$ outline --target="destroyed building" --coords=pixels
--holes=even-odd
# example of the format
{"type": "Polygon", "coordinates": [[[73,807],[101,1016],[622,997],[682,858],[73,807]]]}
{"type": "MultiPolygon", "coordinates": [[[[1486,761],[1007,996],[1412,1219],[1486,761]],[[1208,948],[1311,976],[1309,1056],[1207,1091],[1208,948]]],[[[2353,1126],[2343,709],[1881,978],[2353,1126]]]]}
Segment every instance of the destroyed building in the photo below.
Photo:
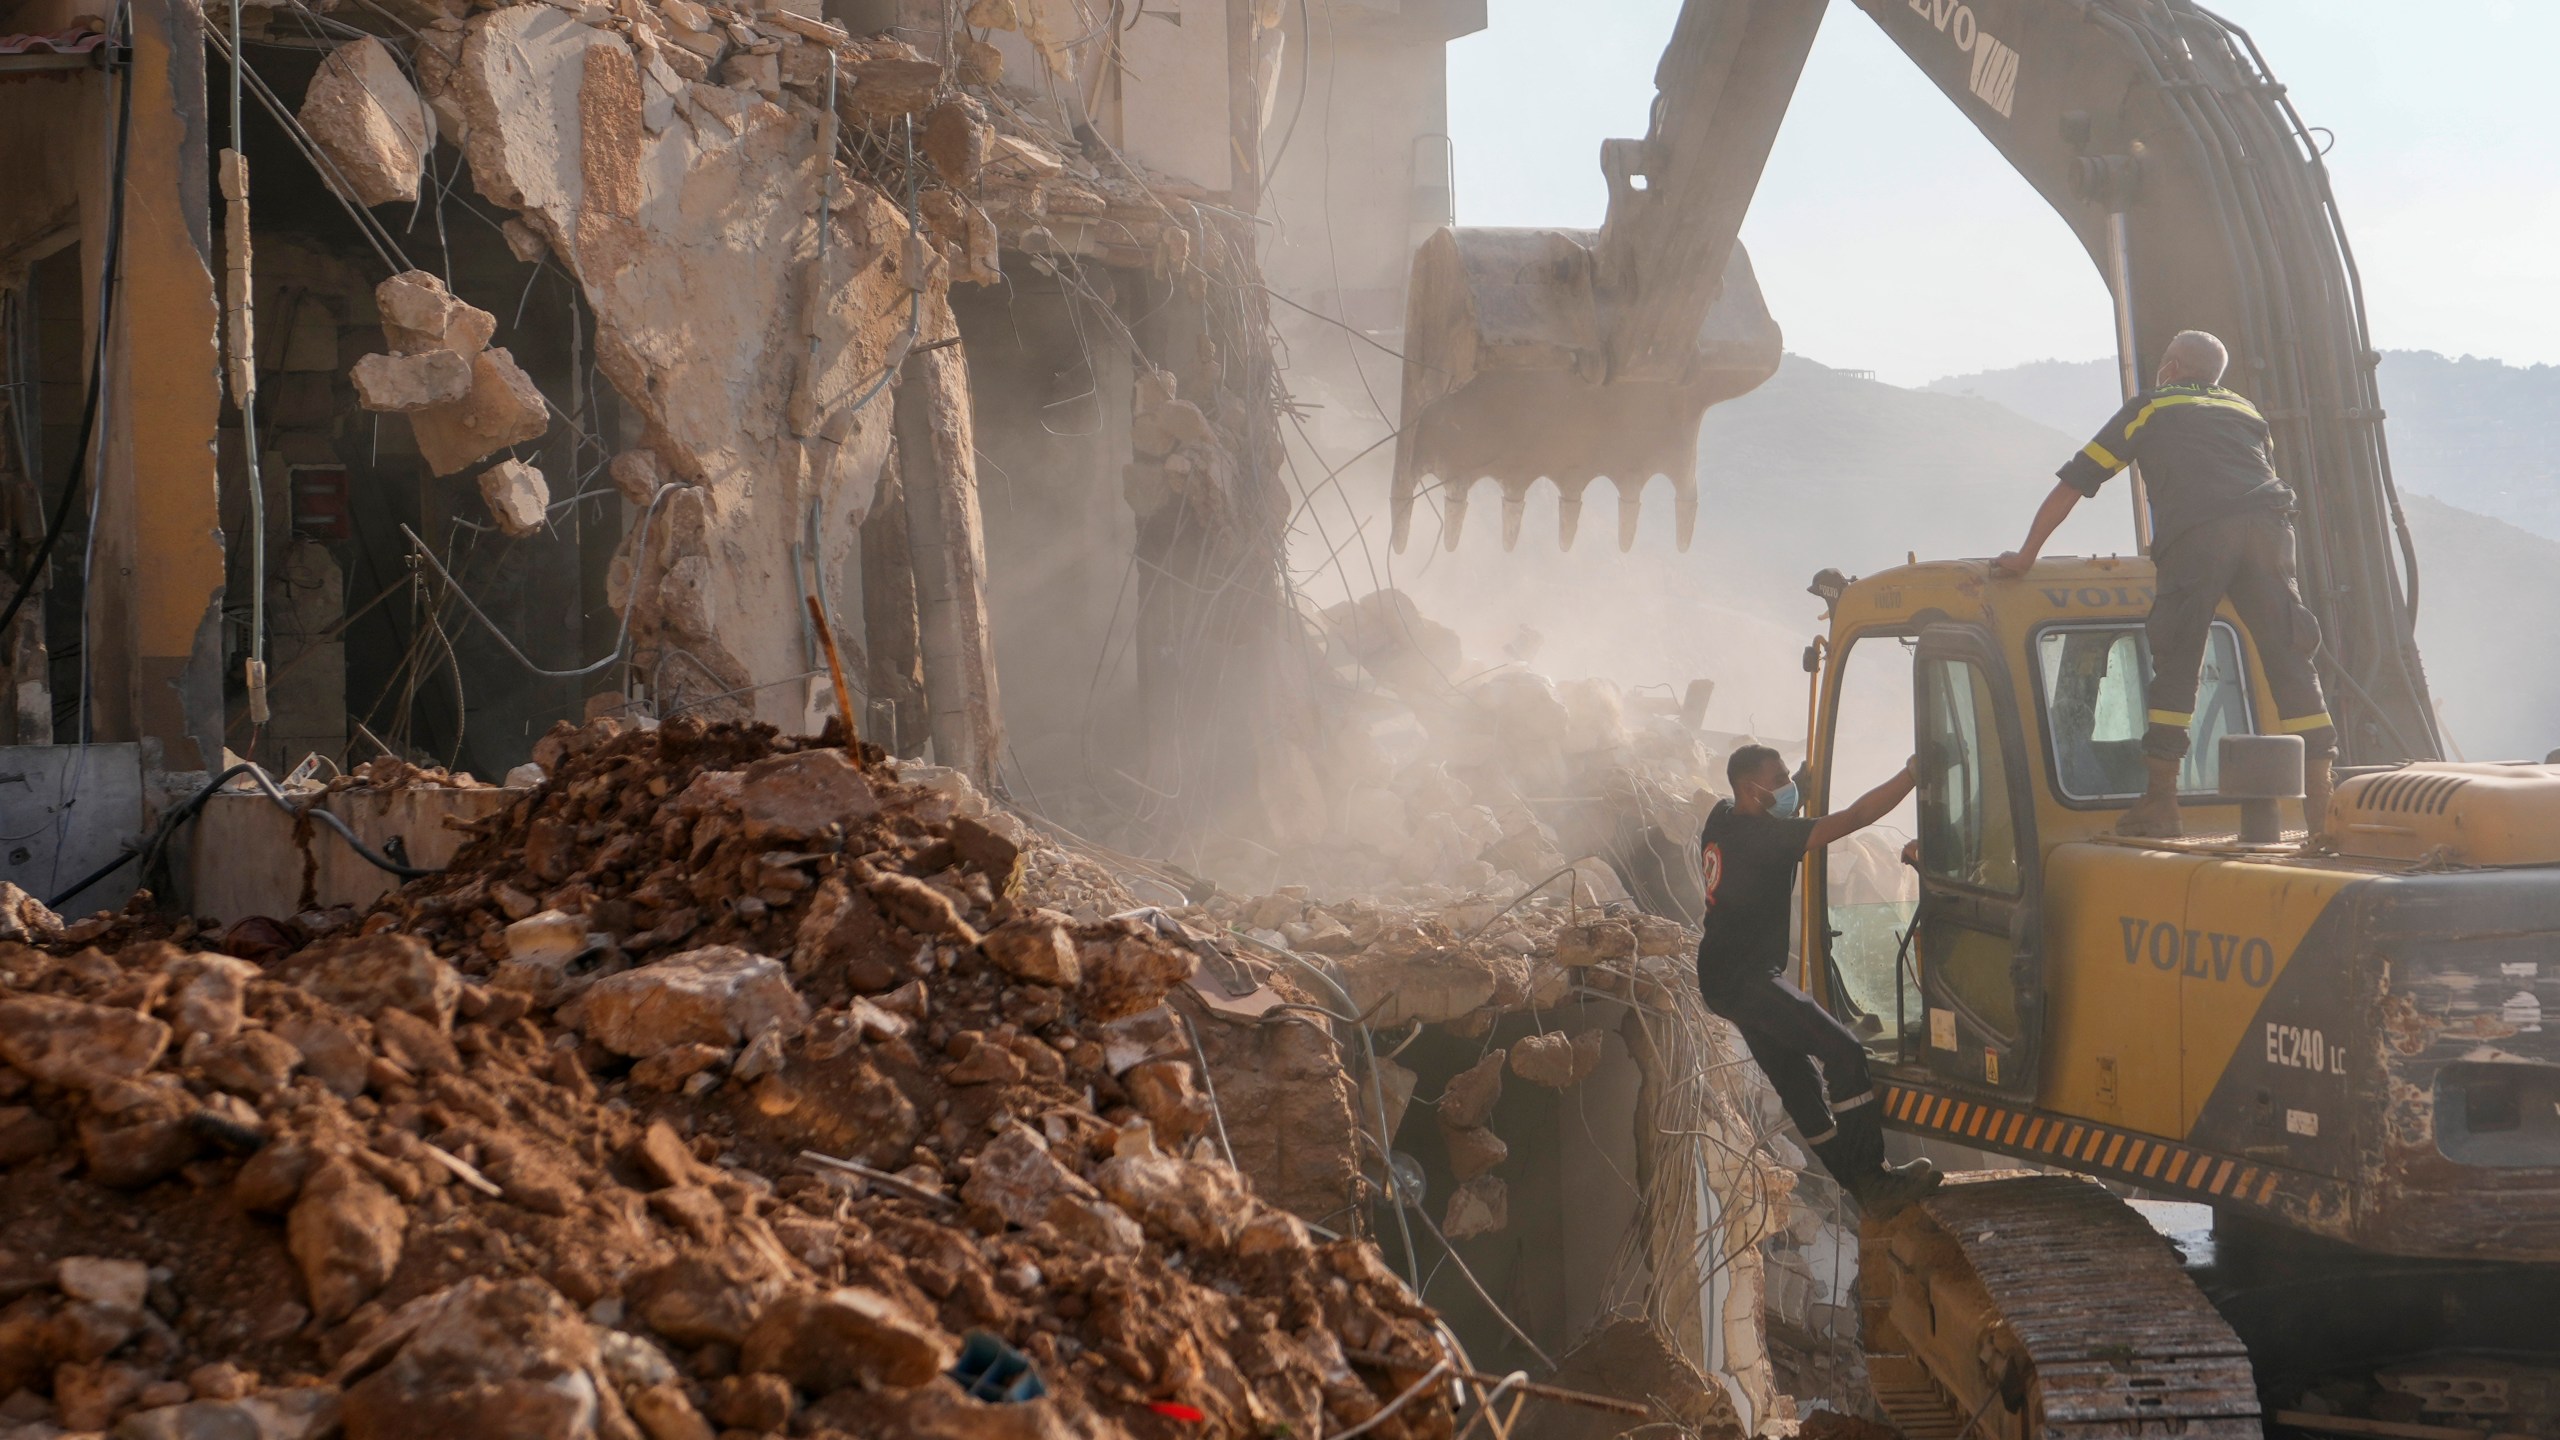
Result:
{"type": "Polygon", "coordinates": [[[1696,1433],[1770,1431],[1808,1400],[1861,1404],[1837,1195],[1797,1177],[1778,1113],[1688,985],[1694,829],[1732,737],[1704,729],[1703,705],[1478,665],[1391,585],[1332,606],[1299,593],[1289,549],[1312,489],[1299,395],[1356,389],[1362,345],[1392,351],[1412,245],[1452,217],[1441,51],[1485,18],[1468,0],[971,0],[118,3],[24,0],[0,19],[0,130],[17,175],[0,222],[9,705],[0,732],[24,785],[4,874],[19,886],[0,1031],[14,1206],[138,1205],[139,1234],[74,1223],[12,1243],[0,1421],[153,1435],[210,1405],[277,1435],[402,1435],[400,1409],[481,1422],[571,1390],[554,1434],[952,1433],[975,1422],[934,1379],[981,1328],[1046,1377],[1062,1434],[1333,1432],[1434,1435],[1483,1397],[1436,1355],[1631,1402],[1696,1433]],[[885,816],[760,821],[735,779],[834,754],[828,801],[885,816]],[[599,1013],[619,985],[767,1009],[619,1041],[599,1013]],[[271,1260],[250,1298],[211,1306],[212,1245],[271,1260]],[[19,1029],[86,1026],[113,1047],[77,1064],[19,1029]],[[160,1239],[193,1192],[223,1198],[221,1225],[160,1239]],[[871,1104],[910,1142],[854,1153],[871,1104]],[[1269,1312],[1281,1267],[1334,1276],[1269,1312]],[[471,1373],[470,1402],[437,1390],[439,1364],[471,1373]],[[1123,962],[1136,992],[1093,992],[1123,962]]]}

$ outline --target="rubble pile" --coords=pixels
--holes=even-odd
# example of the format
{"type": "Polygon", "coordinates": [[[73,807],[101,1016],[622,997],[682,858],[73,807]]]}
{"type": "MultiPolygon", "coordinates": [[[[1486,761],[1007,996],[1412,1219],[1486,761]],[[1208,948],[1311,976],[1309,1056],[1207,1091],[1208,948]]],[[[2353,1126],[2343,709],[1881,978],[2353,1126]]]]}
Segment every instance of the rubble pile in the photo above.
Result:
{"type": "Polygon", "coordinates": [[[714,1435],[1326,1435],[1377,1417],[1385,1437],[1447,1436],[1451,1410],[1439,1391],[1378,1414],[1442,1355],[1426,1310],[1362,1240],[1321,1241],[1214,1158],[1181,1076],[1114,1064],[1197,963],[1193,951],[1132,919],[1079,920],[1046,907],[1022,840],[844,748],[681,718],[649,730],[600,721],[542,742],[543,783],[486,821],[449,870],[401,889],[366,914],[318,912],[231,930],[258,959],[223,953],[215,934],[100,916],[76,942],[38,905],[9,907],[35,944],[0,944],[0,1435],[388,1440],[459,1434],[707,1440],[714,1435]]]}

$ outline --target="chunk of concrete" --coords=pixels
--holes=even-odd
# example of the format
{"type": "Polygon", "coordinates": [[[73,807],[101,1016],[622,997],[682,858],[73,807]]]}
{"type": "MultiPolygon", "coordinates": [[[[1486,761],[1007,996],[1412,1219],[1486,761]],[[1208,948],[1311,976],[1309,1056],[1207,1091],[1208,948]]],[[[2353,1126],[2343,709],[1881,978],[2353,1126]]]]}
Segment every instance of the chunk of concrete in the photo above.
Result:
{"type": "Polygon", "coordinates": [[[917,1386],[937,1378],[949,1365],[956,1350],[939,1327],[883,1293],[860,1287],[845,1287],[826,1292],[787,1295],[770,1307],[747,1336],[738,1364],[745,1372],[779,1374],[807,1392],[818,1393],[854,1386],[917,1386]]]}
{"type": "Polygon", "coordinates": [[[483,472],[478,481],[480,492],[498,528],[511,538],[528,538],[543,531],[550,499],[546,480],[538,468],[510,458],[483,472]]]}
{"type": "Polygon", "coordinates": [[[27,995],[0,1002],[0,1058],[32,1078],[69,1089],[88,1091],[145,1074],[160,1059],[170,1041],[171,1027],[160,1021],[124,1008],[99,1006],[47,996],[27,995]]]}
{"type": "Polygon", "coordinates": [[[377,285],[375,297],[387,340],[398,354],[416,354],[446,348],[468,357],[485,349],[495,332],[494,315],[451,296],[441,279],[430,272],[414,270],[394,275],[377,285]]]}
{"type": "Polygon", "coordinates": [[[539,439],[549,427],[548,411],[541,393],[505,348],[483,349],[472,357],[472,384],[463,399],[411,413],[411,424],[420,452],[437,475],[451,475],[503,448],[539,439]]]}
{"type": "Polygon", "coordinates": [[[437,349],[411,355],[376,353],[359,358],[350,372],[361,407],[376,412],[408,413],[460,401],[469,395],[474,371],[470,359],[453,350],[437,349]]]}
{"type": "Polygon", "coordinates": [[[737,1045],[771,1028],[793,1035],[808,1025],[809,1009],[777,961],[730,946],[715,946],[684,952],[643,968],[598,980],[563,1008],[560,1016],[591,1039],[621,1055],[639,1057],[684,1044],[737,1045]]]}
{"type": "Polygon", "coordinates": [[[384,42],[370,36],[339,46],[322,61],[307,89],[297,118],[367,207],[418,200],[420,175],[436,134],[432,113],[384,42]]]}

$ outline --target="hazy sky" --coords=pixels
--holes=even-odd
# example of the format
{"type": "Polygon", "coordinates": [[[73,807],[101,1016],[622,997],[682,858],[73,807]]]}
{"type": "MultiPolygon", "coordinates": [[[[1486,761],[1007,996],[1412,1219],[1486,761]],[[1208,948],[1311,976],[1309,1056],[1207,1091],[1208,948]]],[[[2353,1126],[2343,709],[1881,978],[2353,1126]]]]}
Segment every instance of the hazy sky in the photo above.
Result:
{"type": "MultiPolygon", "coordinates": [[[[2114,353],[2105,287],[2059,218],[1849,0],[1834,0],[1742,234],[1790,350],[1902,384],[2043,358],[2082,359],[2114,353]]],[[[2560,0],[2221,0],[2219,12],[2250,30],[2309,123],[2338,133],[2329,163],[2363,275],[2377,343],[2531,363],[2560,363],[2560,92],[2547,71],[2560,46],[2560,0]]],[[[1677,0],[1491,0],[1491,27],[1450,46],[1450,107],[1462,224],[1596,226],[1606,205],[1596,157],[1602,137],[1643,135],[1654,64],[1678,9],[1677,0]]]]}

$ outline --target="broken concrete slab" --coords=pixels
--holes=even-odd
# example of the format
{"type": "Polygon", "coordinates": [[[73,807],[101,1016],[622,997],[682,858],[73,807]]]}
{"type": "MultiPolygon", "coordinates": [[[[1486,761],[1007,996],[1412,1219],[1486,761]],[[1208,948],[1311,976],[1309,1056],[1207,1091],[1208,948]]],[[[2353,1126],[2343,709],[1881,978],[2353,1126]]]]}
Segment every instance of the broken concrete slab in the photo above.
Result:
{"type": "Polygon", "coordinates": [[[541,393],[505,348],[490,348],[472,356],[472,384],[462,400],[413,412],[410,421],[420,454],[438,476],[453,474],[501,449],[540,439],[550,426],[548,410],[541,393]]]}
{"type": "Polygon", "coordinates": [[[479,490],[498,528],[511,538],[526,538],[543,532],[551,496],[540,469],[510,458],[483,472],[478,481],[479,490]]]}
{"type": "Polygon", "coordinates": [[[375,353],[358,358],[350,373],[360,405],[368,411],[406,413],[461,401],[469,394],[473,376],[472,360],[453,350],[437,349],[415,354],[375,353]]]}
{"type": "Polygon", "coordinates": [[[435,139],[434,116],[384,41],[370,36],[337,47],[322,61],[306,91],[298,116],[301,125],[367,206],[417,201],[420,176],[435,139]]]}
{"type": "Polygon", "coordinates": [[[495,334],[495,316],[450,294],[442,280],[430,272],[414,270],[393,275],[375,287],[375,300],[387,341],[396,353],[413,355],[444,348],[469,358],[486,347],[495,334]]]}
{"type": "Polygon", "coordinates": [[[780,962],[730,946],[711,946],[669,957],[642,969],[598,980],[560,1011],[561,1018],[613,1052],[638,1058],[683,1044],[736,1045],[772,1028],[795,1034],[809,1022],[809,1006],[791,986],[780,962]]]}

